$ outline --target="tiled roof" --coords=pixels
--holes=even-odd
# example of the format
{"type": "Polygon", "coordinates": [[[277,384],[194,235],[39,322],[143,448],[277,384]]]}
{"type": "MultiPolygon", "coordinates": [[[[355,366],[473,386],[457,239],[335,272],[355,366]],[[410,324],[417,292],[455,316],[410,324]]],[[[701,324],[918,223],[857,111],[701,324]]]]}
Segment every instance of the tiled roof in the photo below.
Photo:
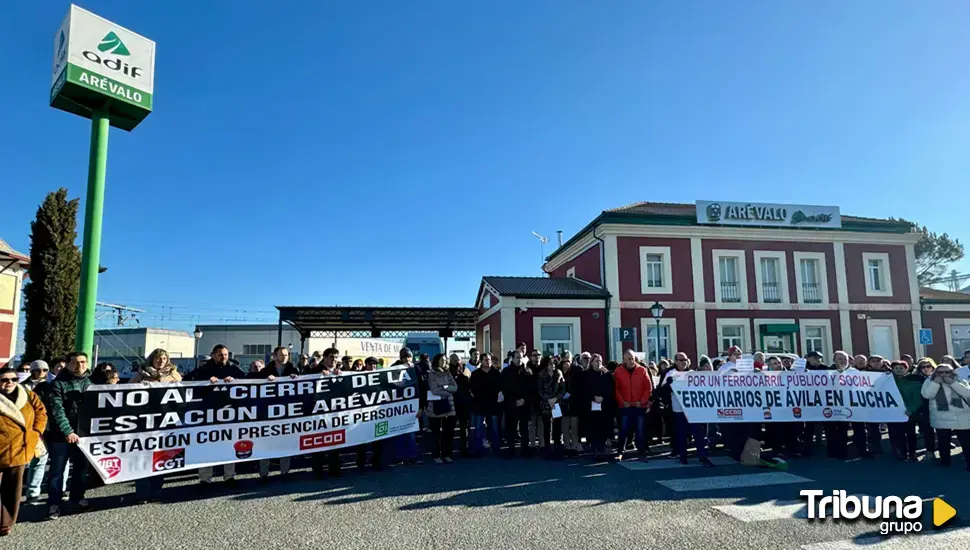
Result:
{"type": "Polygon", "coordinates": [[[482,279],[501,295],[528,298],[604,298],[609,297],[609,293],[603,289],[573,278],[527,277],[513,277],[487,276],[482,279]]]}
{"type": "MultiPolygon", "coordinates": [[[[653,202],[643,201],[616,208],[605,210],[610,213],[633,214],[663,216],[683,216],[696,217],[696,209],[694,204],[653,202]]],[[[863,223],[894,223],[893,220],[841,215],[842,222],[863,223]]]]}
{"type": "Polygon", "coordinates": [[[970,295],[963,292],[956,292],[940,290],[929,288],[920,288],[919,292],[920,297],[926,300],[940,301],[961,302],[970,303],[970,295]]]}

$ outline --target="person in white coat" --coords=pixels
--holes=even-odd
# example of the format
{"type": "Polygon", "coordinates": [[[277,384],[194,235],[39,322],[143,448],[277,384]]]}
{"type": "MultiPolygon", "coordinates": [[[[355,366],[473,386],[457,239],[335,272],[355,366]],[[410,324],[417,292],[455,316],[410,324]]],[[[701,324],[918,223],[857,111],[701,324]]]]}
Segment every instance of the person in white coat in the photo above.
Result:
{"type": "Polygon", "coordinates": [[[951,453],[950,445],[951,437],[956,435],[961,445],[966,462],[967,471],[970,471],[970,383],[957,379],[952,365],[940,364],[933,375],[925,380],[921,389],[922,396],[928,400],[931,425],[936,432],[941,466],[949,466],[951,453]]]}

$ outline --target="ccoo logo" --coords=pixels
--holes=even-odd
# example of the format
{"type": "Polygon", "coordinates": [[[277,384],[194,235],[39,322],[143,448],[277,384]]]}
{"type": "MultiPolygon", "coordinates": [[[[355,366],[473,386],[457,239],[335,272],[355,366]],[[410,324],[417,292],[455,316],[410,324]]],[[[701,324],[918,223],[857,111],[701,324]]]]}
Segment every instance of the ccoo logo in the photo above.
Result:
{"type": "Polygon", "coordinates": [[[185,449],[182,448],[159,451],[153,452],[152,471],[155,472],[173,470],[185,467],[185,449]]]}
{"type": "Polygon", "coordinates": [[[99,460],[98,463],[109,479],[115,477],[121,473],[122,467],[122,460],[118,457],[107,457],[99,460]]]}

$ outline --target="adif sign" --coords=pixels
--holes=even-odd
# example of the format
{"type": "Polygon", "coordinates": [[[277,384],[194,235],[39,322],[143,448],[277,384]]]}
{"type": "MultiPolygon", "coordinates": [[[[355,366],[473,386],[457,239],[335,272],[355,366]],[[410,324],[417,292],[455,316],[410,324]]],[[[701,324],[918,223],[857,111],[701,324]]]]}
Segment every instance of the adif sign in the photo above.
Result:
{"type": "Polygon", "coordinates": [[[54,37],[54,55],[50,101],[53,107],[89,118],[91,110],[105,108],[109,111],[111,125],[130,131],[151,112],[153,105],[155,42],[72,4],[69,12],[54,37]]]}
{"type": "Polygon", "coordinates": [[[827,228],[840,228],[842,223],[838,206],[800,205],[790,205],[766,203],[751,203],[716,201],[696,201],[697,223],[703,224],[753,226],[769,226],[827,228]]]}

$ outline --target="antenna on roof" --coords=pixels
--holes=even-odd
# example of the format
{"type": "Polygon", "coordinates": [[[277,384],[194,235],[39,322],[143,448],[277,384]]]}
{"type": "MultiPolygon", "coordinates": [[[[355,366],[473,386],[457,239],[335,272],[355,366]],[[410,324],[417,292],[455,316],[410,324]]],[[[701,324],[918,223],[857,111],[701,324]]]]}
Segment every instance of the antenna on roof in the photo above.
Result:
{"type": "Polygon", "coordinates": [[[549,242],[548,238],[532,230],[532,235],[539,239],[540,245],[540,268],[545,276],[545,272],[541,268],[545,261],[544,250],[544,245],[549,242]]]}

